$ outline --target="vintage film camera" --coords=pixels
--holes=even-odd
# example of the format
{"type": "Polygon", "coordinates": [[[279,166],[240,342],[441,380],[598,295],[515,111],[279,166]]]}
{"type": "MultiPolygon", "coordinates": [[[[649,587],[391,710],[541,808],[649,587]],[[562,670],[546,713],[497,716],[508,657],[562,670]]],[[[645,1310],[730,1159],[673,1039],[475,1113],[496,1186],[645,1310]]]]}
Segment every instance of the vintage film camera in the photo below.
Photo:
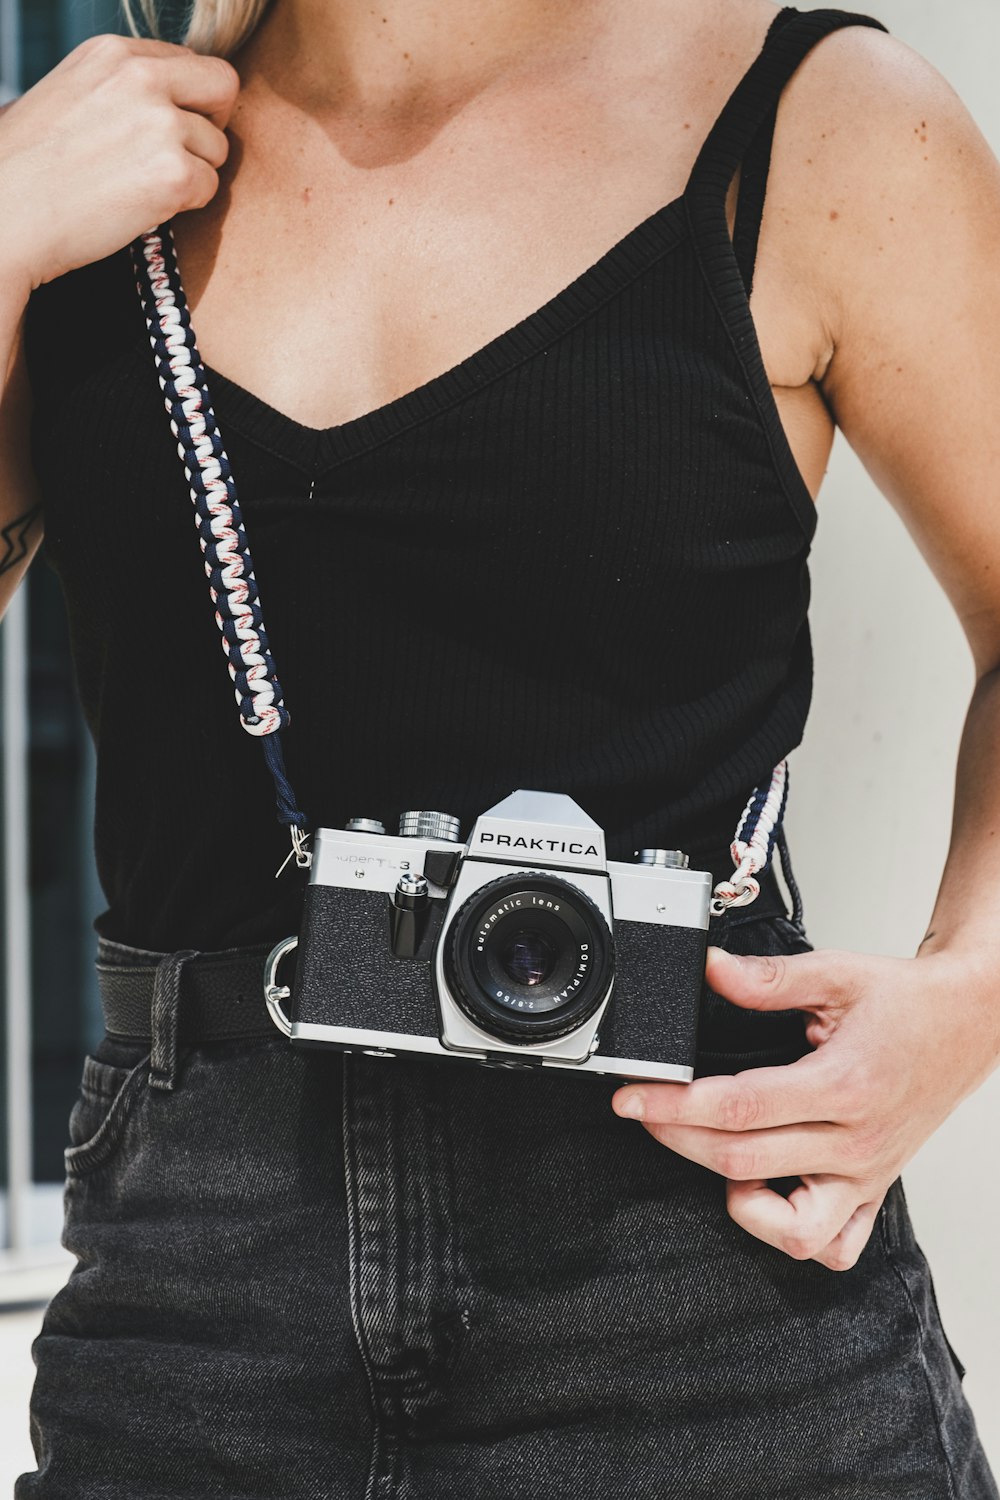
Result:
{"type": "Polygon", "coordinates": [[[543,1066],[653,1080],[690,1081],[693,1075],[699,1002],[704,971],[712,877],[690,869],[678,850],[641,850],[634,864],[606,860],[603,830],[566,794],[517,789],[477,819],[467,845],[460,842],[458,819],[439,812],[404,812],[395,837],[374,820],[355,818],[343,829],[320,828],[315,836],[301,934],[277,944],[266,964],[265,995],[272,1018],[293,1043],[385,1057],[408,1052],[508,1066],[543,1066]],[[292,986],[279,983],[281,961],[297,948],[292,986]]]}

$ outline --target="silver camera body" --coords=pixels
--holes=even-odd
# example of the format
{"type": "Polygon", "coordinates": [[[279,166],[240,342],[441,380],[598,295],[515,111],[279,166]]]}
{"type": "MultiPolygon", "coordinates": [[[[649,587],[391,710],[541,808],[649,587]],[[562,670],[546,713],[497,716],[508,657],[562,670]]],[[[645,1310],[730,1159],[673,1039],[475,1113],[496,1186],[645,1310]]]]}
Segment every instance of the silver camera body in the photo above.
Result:
{"type": "Polygon", "coordinates": [[[273,1019],[296,1045],[329,1047],[383,1057],[409,1052],[509,1066],[551,1067],[636,1078],[689,1081],[693,1074],[712,882],[709,872],[692,871],[677,850],[638,850],[636,863],[607,861],[603,829],[566,794],[519,789],[478,817],[467,844],[460,843],[458,820],[444,813],[404,812],[395,837],[374,820],[353,818],[345,829],[320,829],[315,836],[301,934],[276,946],[267,964],[266,995],[273,1019]],[[296,969],[291,988],[279,984],[278,965],[297,948],[296,969]]]}

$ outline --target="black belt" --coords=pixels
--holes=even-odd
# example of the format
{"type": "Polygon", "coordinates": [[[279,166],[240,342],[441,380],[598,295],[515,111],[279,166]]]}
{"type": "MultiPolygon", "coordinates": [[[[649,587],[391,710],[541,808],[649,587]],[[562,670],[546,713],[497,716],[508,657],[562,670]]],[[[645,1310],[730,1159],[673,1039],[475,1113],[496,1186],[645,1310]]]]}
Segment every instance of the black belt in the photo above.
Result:
{"type": "MultiPolygon", "coordinates": [[[[264,996],[264,964],[273,944],[229,949],[198,954],[185,961],[180,976],[180,1042],[187,1045],[220,1040],[280,1035],[266,1008],[264,996]]],[[[99,943],[97,971],[106,1031],[113,1039],[138,1042],[151,1040],[151,1008],[157,964],[167,955],[135,949],[103,939],[99,943]]],[[[713,920],[709,937],[718,941],[727,927],[789,913],[771,868],[761,878],[761,893],[749,907],[732,909],[722,918],[713,920]]]]}
{"type": "MultiPolygon", "coordinates": [[[[264,997],[264,963],[274,944],[214,951],[192,957],[184,964],[180,978],[180,1041],[186,1044],[236,1038],[279,1034],[266,1008],[264,997]]],[[[97,970],[106,1033],[117,1040],[151,1041],[151,1009],[157,964],[166,955],[131,949],[102,939],[99,944],[97,970]]]]}

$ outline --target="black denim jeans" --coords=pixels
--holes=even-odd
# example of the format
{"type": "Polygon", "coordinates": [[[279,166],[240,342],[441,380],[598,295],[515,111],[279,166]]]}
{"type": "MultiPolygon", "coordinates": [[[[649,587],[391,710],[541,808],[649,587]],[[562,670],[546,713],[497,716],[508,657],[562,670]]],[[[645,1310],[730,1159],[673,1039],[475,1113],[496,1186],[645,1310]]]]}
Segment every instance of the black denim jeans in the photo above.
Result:
{"type": "MultiPolygon", "coordinates": [[[[66,1241],[79,1263],[48,1309],[34,1351],[38,1368],[30,1415],[39,1471],[19,1479],[15,1500],[156,1500],[212,1496],[243,1500],[714,1500],[996,1500],[997,1493],[961,1386],[962,1369],[943,1332],[929,1272],[897,1181],[857,1266],[844,1273],[792,1259],[751,1237],[727,1217],[723,1180],[668,1150],[610,1110],[614,1079],[503,1070],[415,1057],[390,1060],[293,1050],[276,1031],[274,1037],[181,1050],[173,1091],[149,1087],[150,1058],[106,1042],[86,1061],[67,1154],[66,1241]]],[[[797,1058],[806,1048],[800,1015],[747,1013],[706,992],[699,1071],[722,1072],[797,1058]]],[[[798,924],[783,917],[755,918],[752,907],[712,937],[743,953],[793,953],[809,946],[798,924]]]]}

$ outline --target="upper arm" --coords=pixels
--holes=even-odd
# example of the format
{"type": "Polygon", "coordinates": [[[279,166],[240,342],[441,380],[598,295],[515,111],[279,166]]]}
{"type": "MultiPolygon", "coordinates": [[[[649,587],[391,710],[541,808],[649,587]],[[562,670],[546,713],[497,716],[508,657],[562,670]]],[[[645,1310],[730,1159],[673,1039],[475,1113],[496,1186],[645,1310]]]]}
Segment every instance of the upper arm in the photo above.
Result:
{"type": "Polygon", "coordinates": [[[818,292],[827,319],[831,354],[819,382],[838,424],[883,492],[896,507],[952,601],[965,629],[980,673],[1000,663],[1000,165],[958,96],[931,65],[893,37],[852,28],[826,44],[819,70],[829,70],[830,128],[822,132],[817,116],[808,147],[820,169],[809,212],[818,292]]]}

